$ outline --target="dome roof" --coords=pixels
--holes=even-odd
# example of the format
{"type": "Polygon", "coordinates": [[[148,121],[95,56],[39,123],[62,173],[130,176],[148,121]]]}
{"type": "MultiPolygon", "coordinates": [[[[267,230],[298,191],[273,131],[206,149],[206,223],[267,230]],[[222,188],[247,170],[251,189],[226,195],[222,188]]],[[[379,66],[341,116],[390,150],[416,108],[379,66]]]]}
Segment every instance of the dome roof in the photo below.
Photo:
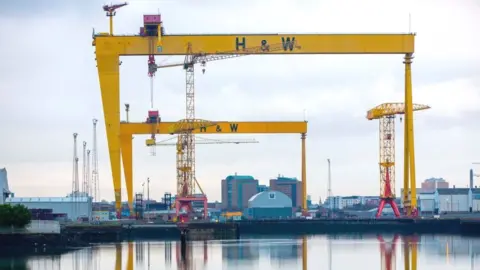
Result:
{"type": "Polygon", "coordinates": [[[277,191],[265,191],[256,194],[249,199],[248,204],[248,208],[275,208],[292,207],[292,200],[285,194],[281,192],[277,191]]]}

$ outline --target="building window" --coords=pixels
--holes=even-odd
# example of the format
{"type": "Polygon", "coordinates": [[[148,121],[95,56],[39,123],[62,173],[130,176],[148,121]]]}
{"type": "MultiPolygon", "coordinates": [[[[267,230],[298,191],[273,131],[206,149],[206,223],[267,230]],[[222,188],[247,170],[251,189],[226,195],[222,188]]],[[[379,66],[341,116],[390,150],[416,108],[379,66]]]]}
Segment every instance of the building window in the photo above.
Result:
{"type": "Polygon", "coordinates": [[[274,192],[270,192],[269,195],[269,199],[275,199],[275,193],[274,192]]]}

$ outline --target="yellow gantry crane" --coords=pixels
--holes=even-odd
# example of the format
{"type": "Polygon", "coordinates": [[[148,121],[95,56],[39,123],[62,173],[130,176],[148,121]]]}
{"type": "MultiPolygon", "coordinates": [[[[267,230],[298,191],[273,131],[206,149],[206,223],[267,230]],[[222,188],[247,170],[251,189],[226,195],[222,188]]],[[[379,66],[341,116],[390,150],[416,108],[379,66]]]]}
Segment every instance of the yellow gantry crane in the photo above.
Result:
{"type": "MultiPolygon", "coordinates": [[[[409,142],[408,151],[404,155],[409,156],[412,181],[415,177],[413,134],[412,95],[411,65],[413,60],[415,37],[415,33],[381,34],[313,34],[279,33],[255,34],[242,33],[206,34],[166,34],[163,25],[160,14],[154,15],[144,15],[144,23],[137,35],[115,35],[115,33],[97,33],[93,31],[91,44],[95,47],[95,57],[97,64],[100,86],[112,177],[114,189],[116,211],[120,214],[121,204],[121,179],[122,159],[123,163],[129,205],[133,205],[132,163],[131,138],[132,134],[150,134],[149,128],[150,124],[142,123],[121,123],[119,114],[120,108],[120,56],[131,56],[182,55],[190,54],[185,49],[189,46],[193,55],[204,55],[227,54],[224,52],[235,52],[235,54],[277,55],[322,54],[397,54],[404,55],[405,75],[405,93],[406,115],[405,119],[409,126],[407,136],[409,142]],[[260,46],[265,48],[269,44],[276,44],[281,43],[281,50],[277,51],[267,50],[260,50],[253,53],[246,48],[250,46],[260,46]],[[303,45],[300,49],[293,45],[297,42],[303,45]]],[[[306,161],[305,146],[307,127],[307,122],[242,122],[241,133],[300,133],[302,142],[302,166],[303,199],[302,208],[306,211],[306,161]]],[[[165,126],[172,123],[159,123],[154,134],[165,134],[166,130],[165,126]]],[[[216,126],[230,124],[221,122],[216,126]]]]}
{"type": "MultiPolygon", "coordinates": [[[[385,204],[390,204],[394,212],[395,216],[399,217],[400,213],[395,202],[395,115],[405,114],[405,103],[384,103],[373,108],[367,112],[367,120],[379,119],[380,159],[379,163],[380,167],[380,197],[381,199],[376,216],[379,217],[383,210],[385,204]]],[[[409,183],[408,179],[408,167],[404,174],[403,203],[407,211],[408,216],[412,215],[416,216],[417,207],[416,198],[416,191],[414,182],[409,183]],[[410,194],[411,199],[408,198],[410,194]]],[[[431,108],[427,105],[413,104],[413,111],[425,110],[431,108]]],[[[404,144],[408,147],[408,141],[404,144]]]]}

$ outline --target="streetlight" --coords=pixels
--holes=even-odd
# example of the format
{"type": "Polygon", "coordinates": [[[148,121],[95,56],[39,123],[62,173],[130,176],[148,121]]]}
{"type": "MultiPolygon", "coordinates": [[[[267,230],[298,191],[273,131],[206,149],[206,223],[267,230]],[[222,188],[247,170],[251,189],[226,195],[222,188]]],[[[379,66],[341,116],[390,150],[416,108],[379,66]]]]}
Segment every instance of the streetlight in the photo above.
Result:
{"type": "MultiPolygon", "coordinates": [[[[149,186],[150,180],[151,179],[147,178],[147,199],[146,208],[146,212],[150,211],[149,210],[149,186]]],[[[148,212],[147,219],[149,222],[149,214],[148,212]]]]}
{"type": "Polygon", "coordinates": [[[327,161],[328,165],[328,185],[327,189],[328,191],[328,195],[327,195],[329,199],[329,210],[328,216],[330,217],[332,209],[333,209],[333,201],[331,187],[331,161],[328,157],[327,161]]]}

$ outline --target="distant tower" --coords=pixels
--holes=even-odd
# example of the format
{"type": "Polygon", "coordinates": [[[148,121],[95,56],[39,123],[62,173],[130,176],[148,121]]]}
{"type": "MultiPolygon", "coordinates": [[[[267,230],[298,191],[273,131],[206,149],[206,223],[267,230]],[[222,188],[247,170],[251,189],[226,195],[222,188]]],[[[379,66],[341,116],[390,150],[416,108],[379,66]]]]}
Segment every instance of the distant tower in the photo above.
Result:
{"type": "Polygon", "coordinates": [[[78,133],[73,133],[74,143],[73,160],[73,164],[72,183],[72,196],[73,196],[77,197],[79,192],[78,165],[77,143],[77,139],[78,133]]]}
{"type": "Polygon", "coordinates": [[[78,159],[77,146],[77,139],[78,133],[74,133],[73,135],[74,141],[73,165],[72,182],[72,188],[71,199],[73,203],[72,204],[72,216],[69,218],[77,217],[78,212],[78,208],[79,186],[79,180],[78,165],[79,157],[78,159]]]}
{"type": "Polygon", "coordinates": [[[87,184],[87,192],[90,197],[92,196],[92,189],[90,169],[91,169],[90,162],[91,159],[90,156],[91,151],[89,150],[86,151],[87,156],[86,167],[86,176],[85,176],[87,184]]]}
{"type": "Polygon", "coordinates": [[[96,202],[100,200],[99,183],[98,161],[97,140],[97,134],[96,129],[98,120],[97,119],[93,119],[93,137],[92,158],[92,174],[93,196],[93,200],[96,202]]]}
{"type": "Polygon", "coordinates": [[[83,141],[82,156],[82,195],[86,195],[88,192],[87,188],[86,167],[86,150],[87,142],[83,141]]]}
{"type": "Polygon", "coordinates": [[[469,185],[470,189],[473,189],[474,187],[474,174],[473,169],[470,169],[469,185]]]}

